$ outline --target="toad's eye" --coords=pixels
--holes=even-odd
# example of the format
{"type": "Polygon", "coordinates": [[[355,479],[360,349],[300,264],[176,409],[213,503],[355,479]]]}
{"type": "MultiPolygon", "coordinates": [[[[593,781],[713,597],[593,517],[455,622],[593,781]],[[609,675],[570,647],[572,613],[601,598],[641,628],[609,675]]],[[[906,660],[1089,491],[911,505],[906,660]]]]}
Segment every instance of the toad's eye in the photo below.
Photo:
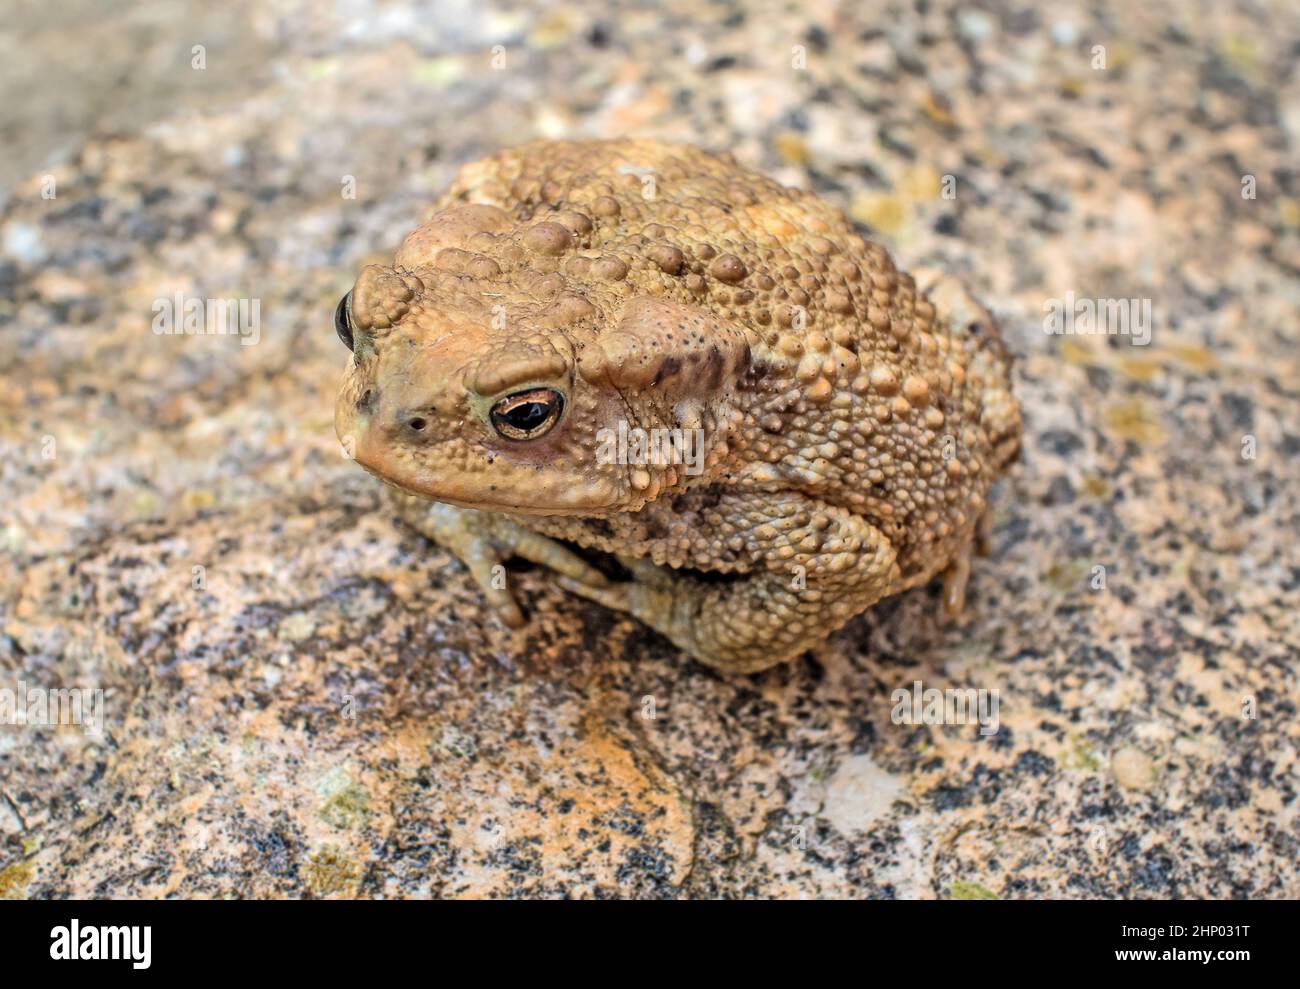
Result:
{"type": "Polygon", "coordinates": [[[560,392],[547,388],[541,388],[521,392],[502,399],[493,406],[490,412],[490,420],[496,431],[503,437],[514,440],[530,440],[539,438],[550,430],[559,419],[563,409],[564,399],[560,392]]]}
{"type": "Polygon", "coordinates": [[[350,311],[351,291],[349,291],[339,302],[335,312],[335,327],[340,340],[347,346],[349,350],[353,350],[354,345],[350,311]]]}

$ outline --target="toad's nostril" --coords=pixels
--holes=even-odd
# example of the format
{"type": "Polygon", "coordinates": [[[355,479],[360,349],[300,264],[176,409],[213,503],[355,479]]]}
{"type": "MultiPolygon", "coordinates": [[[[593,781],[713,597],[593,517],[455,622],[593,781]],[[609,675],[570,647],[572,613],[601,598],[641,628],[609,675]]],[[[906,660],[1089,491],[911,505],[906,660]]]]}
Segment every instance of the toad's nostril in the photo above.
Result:
{"type": "Polygon", "coordinates": [[[413,430],[418,431],[422,431],[427,424],[425,419],[417,416],[408,420],[408,426],[413,430]]]}

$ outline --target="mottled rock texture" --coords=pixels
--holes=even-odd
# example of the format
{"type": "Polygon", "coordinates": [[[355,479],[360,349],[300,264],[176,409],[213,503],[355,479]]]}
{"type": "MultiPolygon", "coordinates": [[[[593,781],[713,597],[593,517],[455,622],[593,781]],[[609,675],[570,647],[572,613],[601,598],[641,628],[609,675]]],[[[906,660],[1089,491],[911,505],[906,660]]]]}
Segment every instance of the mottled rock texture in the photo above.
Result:
{"type": "MultiPolygon", "coordinates": [[[[987,13],[957,3],[554,7],[453,2],[406,13],[361,3],[349,24],[326,2],[230,9],[239,29],[89,16],[60,35],[32,11],[3,25],[5,50],[55,53],[69,36],[129,71],[101,75],[118,117],[24,150],[0,210],[0,478],[0,686],[102,688],[106,731],[0,725],[0,896],[1297,897],[1298,738],[1300,285],[1300,14],[1287,5],[1013,3],[987,13]],[[794,664],[752,678],[719,679],[633,621],[547,588],[536,571],[512,572],[532,622],[512,633],[487,616],[464,568],[384,512],[374,483],[340,455],[330,417],[345,354],[332,332],[332,309],[361,264],[386,258],[463,163],[526,137],[627,135],[698,141],[842,206],[908,268],[926,264],[963,275],[1003,322],[1026,424],[1022,465],[993,492],[992,557],[976,561],[964,619],[944,624],[936,585],[882,603],[794,664]],[[1152,340],[1046,334],[1044,304],[1067,298],[1152,300],[1152,340]],[[260,300],[260,338],[154,334],[154,301],[185,296],[260,300]],[[892,691],[923,686],[998,690],[1000,726],[895,724],[892,691]]],[[[75,73],[40,85],[37,100],[88,106],[89,76],[75,73]]],[[[7,60],[6,91],[43,61],[7,60]]],[[[4,118],[6,134],[34,116],[27,105],[4,118]]]]}

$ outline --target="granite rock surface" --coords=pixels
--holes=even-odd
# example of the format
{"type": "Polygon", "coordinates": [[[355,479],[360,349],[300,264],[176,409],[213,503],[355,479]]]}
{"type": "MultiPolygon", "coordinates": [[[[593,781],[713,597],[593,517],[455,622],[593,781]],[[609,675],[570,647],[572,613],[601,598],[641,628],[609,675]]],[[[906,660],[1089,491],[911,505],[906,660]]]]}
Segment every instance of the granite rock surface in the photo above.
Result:
{"type": "Polygon", "coordinates": [[[9,147],[0,213],[0,688],[102,690],[102,728],[0,724],[0,897],[1300,897],[1300,554],[1300,69],[1300,14],[1292,4],[898,3],[533,5],[459,0],[430,4],[224,4],[226,19],[179,18],[146,3],[124,20],[87,10],[62,28],[25,5],[0,31],[4,86],[37,100],[0,111],[9,147]],[[837,202],[906,266],[936,265],[963,275],[995,310],[1014,353],[1026,432],[1022,464],[996,491],[991,556],[976,562],[965,617],[943,621],[937,585],[881,603],[813,654],[760,676],[721,680],[636,623],[551,589],[537,570],[511,571],[532,622],[513,632],[490,619],[462,565],[389,517],[375,483],[341,455],[330,422],[345,353],[331,329],[332,309],[362,263],[385,258],[463,163],[522,138],[621,135],[693,140],[837,202]],[[180,298],[256,300],[257,336],[155,333],[160,304],[180,298]],[[905,724],[894,694],[923,689],[997,691],[997,724],[905,724]],[[1130,334],[1058,335],[1044,325],[1055,304],[1083,314],[1082,300],[1135,300],[1130,334]],[[38,86],[56,49],[83,69],[38,86]]]}

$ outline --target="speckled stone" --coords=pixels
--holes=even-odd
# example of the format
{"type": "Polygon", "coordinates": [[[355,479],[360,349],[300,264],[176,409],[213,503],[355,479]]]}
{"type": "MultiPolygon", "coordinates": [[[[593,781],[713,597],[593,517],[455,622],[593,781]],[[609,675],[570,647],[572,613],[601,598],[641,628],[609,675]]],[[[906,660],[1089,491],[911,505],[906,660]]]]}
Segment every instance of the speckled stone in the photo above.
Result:
{"type": "MultiPolygon", "coordinates": [[[[188,31],[142,35],[174,56],[181,96],[114,133],[53,139],[0,204],[0,477],[0,683],[104,688],[106,733],[0,726],[0,896],[1299,897],[1300,602],[1297,383],[1300,378],[1300,78],[1293,70],[1300,16],[1279,4],[1267,16],[1177,3],[1014,3],[972,18],[951,1],[911,7],[756,4],[730,9],[619,3],[589,8],[455,3],[344,24],[324,0],[255,10],[207,54],[265,52],[256,72],[191,79],[188,31]],[[388,255],[462,163],[525,137],[627,134],[696,140],[841,204],[909,268],[924,264],[963,274],[1003,321],[1026,419],[1023,464],[995,492],[991,556],[975,562],[965,618],[945,625],[936,586],[883,602],[811,655],[755,678],[718,679],[636,623],[551,589],[537,570],[512,571],[532,623],[514,633],[492,622],[461,565],[385,514],[375,485],[340,454],[329,423],[344,356],[330,314],[360,264],[388,255]],[[1044,303],[1065,296],[1152,299],[1152,343],[1044,333],[1044,303]],[[153,301],[176,294],[260,299],[261,339],[153,334],[153,301]],[[999,691],[1000,728],[895,724],[891,694],[914,683],[999,691]]],[[[59,37],[16,20],[3,28],[39,50],[59,37]]],[[[105,58],[145,62],[141,47],[102,43],[105,58]]]]}

